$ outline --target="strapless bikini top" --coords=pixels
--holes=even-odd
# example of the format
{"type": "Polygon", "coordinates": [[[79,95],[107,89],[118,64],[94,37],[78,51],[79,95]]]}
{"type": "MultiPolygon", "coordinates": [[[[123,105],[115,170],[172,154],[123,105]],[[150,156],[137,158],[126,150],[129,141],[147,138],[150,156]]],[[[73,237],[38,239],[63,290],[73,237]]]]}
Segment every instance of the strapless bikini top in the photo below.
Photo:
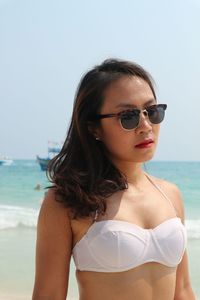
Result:
{"type": "MultiPolygon", "coordinates": [[[[73,258],[77,269],[81,271],[110,272],[119,272],[128,270],[149,262],[156,262],[171,267],[176,267],[181,261],[186,247],[187,239],[185,226],[182,223],[180,218],[176,216],[166,220],[157,226],[151,229],[145,229],[135,224],[119,220],[109,220],[95,221],[89,228],[86,234],[77,242],[72,251],[73,258]]],[[[147,177],[160,191],[166,199],[168,199],[174,210],[176,212],[174,207],[171,201],[155,183],[148,177],[147,177]]]]}

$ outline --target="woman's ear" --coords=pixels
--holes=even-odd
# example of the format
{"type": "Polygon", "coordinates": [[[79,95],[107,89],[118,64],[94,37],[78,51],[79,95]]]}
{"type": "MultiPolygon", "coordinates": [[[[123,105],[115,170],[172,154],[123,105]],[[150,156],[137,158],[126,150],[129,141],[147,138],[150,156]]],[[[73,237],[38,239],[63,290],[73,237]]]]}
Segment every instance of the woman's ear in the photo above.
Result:
{"type": "Polygon", "coordinates": [[[99,131],[97,127],[98,126],[96,126],[91,122],[87,122],[87,126],[88,130],[92,136],[96,139],[97,137],[99,140],[99,131]]]}

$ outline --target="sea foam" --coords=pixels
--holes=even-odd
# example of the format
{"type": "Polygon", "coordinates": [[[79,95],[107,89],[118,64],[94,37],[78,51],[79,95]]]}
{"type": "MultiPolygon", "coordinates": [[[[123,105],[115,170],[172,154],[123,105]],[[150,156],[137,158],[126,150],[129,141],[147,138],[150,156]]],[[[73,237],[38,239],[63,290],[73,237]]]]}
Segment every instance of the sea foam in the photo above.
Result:
{"type": "Polygon", "coordinates": [[[187,234],[189,239],[200,239],[200,220],[198,219],[194,220],[187,220],[185,221],[185,225],[187,230],[187,234]]]}
{"type": "MultiPolygon", "coordinates": [[[[39,211],[39,210],[31,208],[18,206],[4,205],[0,205],[0,230],[4,229],[21,227],[21,226],[25,227],[29,227],[36,228],[39,211]]],[[[187,219],[185,222],[187,233],[189,239],[200,239],[200,219],[195,220],[191,219],[187,219]]]]}
{"type": "Polygon", "coordinates": [[[20,227],[20,226],[29,227],[36,227],[37,224],[37,220],[39,211],[35,209],[31,208],[17,206],[5,205],[0,205],[0,230],[4,229],[20,227]]]}

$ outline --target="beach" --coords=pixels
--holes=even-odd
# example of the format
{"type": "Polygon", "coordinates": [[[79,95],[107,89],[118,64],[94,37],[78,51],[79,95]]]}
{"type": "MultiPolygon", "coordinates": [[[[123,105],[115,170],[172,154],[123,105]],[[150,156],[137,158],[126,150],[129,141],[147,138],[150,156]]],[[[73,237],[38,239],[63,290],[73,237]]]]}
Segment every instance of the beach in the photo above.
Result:
{"type": "MultiPolygon", "coordinates": [[[[44,187],[49,185],[44,172],[41,171],[38,164],[33,160],[22,160],[14,162],[12,166],[2,166],[0,169],[0,300],[27,300],[31,298],[34,281],[35,259],[36,228],[39,209],[45,192],[44,187]],[[41,189],[37,190],[34,189],[37,184],[41,184],[41,189]]],[[[200,247],[200,189],[200,164],[193,162],[152,162],[147,164],[147,171],[152,175],[166,179],[177,184],[181,190],[184,199],[186,219],[185,225],[187,230],[188,238],[187,250],[188,254],[191,280],[193,289],[198,299],[200,299],[200,263],[199,259],[200,247]]],[[[78,300],[78,290],[75,275],[75,268],[73,260],[71,260],[68,295],[66,299],[73,300],[78,300]]]]}

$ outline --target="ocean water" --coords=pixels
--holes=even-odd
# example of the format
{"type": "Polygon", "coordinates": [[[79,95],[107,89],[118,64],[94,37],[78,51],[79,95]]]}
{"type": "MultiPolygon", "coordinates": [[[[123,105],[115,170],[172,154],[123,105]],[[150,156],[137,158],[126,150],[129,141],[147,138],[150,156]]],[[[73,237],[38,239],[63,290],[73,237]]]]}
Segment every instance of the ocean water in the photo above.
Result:
{"type": "MultiPolygon", "coordinates": [[[[0,169],[0,300],[27,300],[31,298],[34,281],[35,257],[36,228],[39,209],[44,195],[45,187],[49,185],[45,173],[41,171],[38,164],[33,160],[17,160],[10,166],[1,166],[0,169]],[[41,184],[41,190],[34,190],[37,184],[41,184]]],[[[200,298],[200,262],[199,258],[200,254],[200,162],[150,162],[145,165],[148,173],[175,183],[181,190],[184,201],[185,208],[186,226],[188,237],[188,244],[187,248],[189,263],[190,276],[193,289],[199,300],[200,298]]],[[[75,276],[75,269],[73,261],[71,259],[68,299],[78,299],[78,291],[75,276]]]]}

